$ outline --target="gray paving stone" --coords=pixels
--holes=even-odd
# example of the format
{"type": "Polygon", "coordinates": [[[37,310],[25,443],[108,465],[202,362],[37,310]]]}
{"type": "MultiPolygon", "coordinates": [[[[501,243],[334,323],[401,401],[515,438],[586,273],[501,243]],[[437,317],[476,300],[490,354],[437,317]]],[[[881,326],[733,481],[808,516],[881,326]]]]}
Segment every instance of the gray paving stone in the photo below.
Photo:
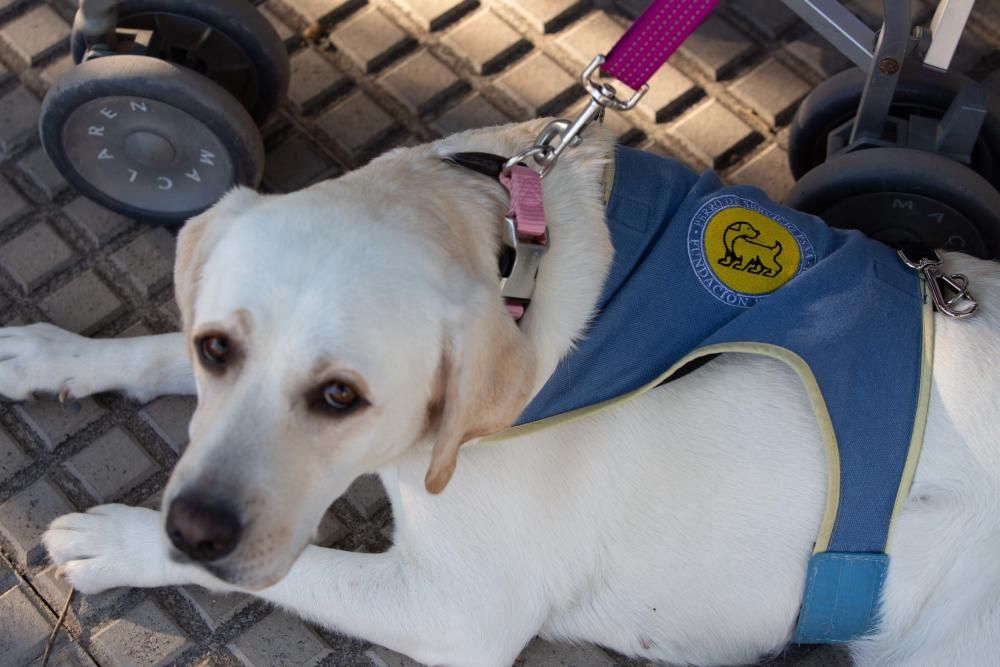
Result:
{"type": "Polygon", "coordinates": [[[442,37],[442,43],[464,56],[478,74],[488,75],[498,72],[511,62],[531,49],[532,44],[492,11],[485,9],[465,20],[442,37]]]}
{"type": "Polygon", "coordinates": [[[403,655],[382,647],[374,646],[363,654],[373,663],[374,667],[423,667],[422,664],[415,661],[403,655]]]}
{"type": "Polygon", "coordinates": [[[358,154],[370,148],[387,137],[397,125],[395,120],[378,106],[365,93],[359,91],[349,96],[318,118],[317,125],[328,135],[351,153],[358,154]]]}
{"type": "Polygon", "coordinates": [[[33,0],[0,0],[0,19],[5,19],[24,6],[30,3],[33,0]]]}
{"type": "Polygon", "coordinates": [[[731,179],[734,183],[754,185],[760,188],[774,201],[782,201],[794,183],[788,164],[787,152],[776,145],[771,145],[732,172],[731,179]]]}
{"type": "Polygon", "coordinates": [[[809,84],[780,62],[774,59],[769,59],[736,82],[729,89],[734,95],[746,103],[764,120],[773,127],[786,122],[790,117],[798,103],[810,89],[809,84]]]}
{"type": "Polygon", "coordinates": [[[5,179],[0,178],[0,228],[4,227],[9,223],[21,217],[31,210],[30,206],[14,187],[9,184],[5,179]]]}
{"type": "Polygon", "coordinates": [[[715,99],[711,99],[679,119],[672,129],[671,134],[678,138],[687,148],[706,164],[712,167],[721,168],[732,155],[736,151],[752,144],[757,135],[749,126],[715,99]]]}
{"type": "Polygon", "coordinates": [[[192,603],[206,624],[214,630],[252,603],[254,599],[250,596],[237,593],[222,594],[213,592],[198,586],[188,586],[180,589],[181,594],[192,603]]]}
{"type": "Polygon", "coordinates": [[[228,648],[249,666],[282,665],[300,665],[304,667],[315,664],[330,653],[329,647],[310,629],[301,621],[283,612],[275,611],[246,633],[237,638],[228,648]]]}
{"type": "Polygon", "coordinates": [[[168,286],[172,278],[176,242],[174,236],[163,227],[147,230],[112,255],[111,260],[119,269],[128,275],[134,285],[143,295],[148,296],[168,286]]]}
{"type": "Polygon", "coordinates": [[[834,74],[852,66],[851,61],[830,45],[828,41],[816,32],[809,32],[798,38],[786,44],[786,50],[796,58],[805,64],[823,79],[828,78],[834,74]]]}
{"type": "Polygon", "coordinates": [[[336,96],[346,91],[352,84],[351,79],[330,63],[327,59],[312,48],[306,48],[295,54],[290,61],[291,80],[288,97],[301,113],[311,113],[327,103],[336,96]]]}
{"type": "Polygon", "coordinates": [[[524,16],[535,31],[546,33],[556,32],[561,29],[586,9],[589,3],[584,0],[509,0],[524,16]]]}
{"type": "Polygon", "coordinates": [[[270,7],[268,2],[258,5],[258,9],[276,31],[282,41],[286,46],[290,46],[297,42],[299,37],[299,33],[289,26],[277,16],[270,7]]]}
{"type": "Polygon", "coordinates": [[[44,552],[40,538],[50,522],[57,517],[74,510],[60,490],[50,481],[43,478],[0,504],[0,532],[12,543],[17,564],[23,567],[37,562],[44,552]]]}
{"type": "Polygon", "coordinates": [[[42,149],[38,148],[31,152],[18,162],[18,168],[49,200],[53,199],[63,192],[69,190],[70,186],[62,176],[42,149]]]}
{"type": "Polygon", "coordinates": [[[314,144],[309,138],[298,135],[294,135],[268,154],[265,172],[265,182],[273,189],[279,192],[290,192],[304,187],[316,181],[322,175],[327,174],[334,165],[314,144]]]}
{"type": "Polygon", "coordinates": [[[366,0],[294,0],[290,5],[308,21],[324,24],[338,20],[354,11],[365,4],[366,0]]]}
{"type": "Polygon", "coordinates": [[[78,333],[85,333],[121,313],[124,306],[118,298],[97,276],[92,270],[88,270],[54,292],[42,302],[42,307],[48,314],[54,324],[78,333]]]}
{"type": "Polygon", "coordinates": [[[559,111],[574,99],[583,95],[583,91],[575,79],[554,61],[549,55],[536,51],[517,63],[495,81],[496,86],[510,96],[526,110],[528,117],[548,115],[559,111]]]}
{"type": "Polygon", "coordinates": [[[95,244],[103,244],[135,225],[127,218],[111,211],[83,197],[78,197],[63,208],[63,213],[72,220],[77,223],[86,236],[95,244]]]}
{"type": "Polygon", "coordinates": [[[660,123],[669,119],[703,95],[703,91],[692,81],[678,70],[668,63],[659,69],[649,80],[649,90],[641,99],[635,111],[649,122],[660,123]]]}
{"type": "Polygon", "coordinates": [[[61,270],[72,264],[76,254],[54,231],[48,223],[40,222],[26,229],[0,248],[0,263],[14,278],[25,292],[32,290],[50,274],[61,270]]]}
{"type": "MultiPolygon", "coordinates": [[[[80,623],[91,624],[107,617],[112,609],[129,593],[130,589],[124,588],[116,588],[96,594],[75,595],[71,603],[70,612],[80,623]]],[[[72,587],[66,579],[56,575],[57,566],[50,565],[41,572],[32,576],[31,580],[33,585],[41,596],[53,609],[61,609],[72,587]]]]}
{"type": "Polygon", "coordinates": [[[64,55],[57,58],[43,68],[40,72],[40,78],[47,90],[51,86],[69,72],[75,65],[70,55],[64,55]]]}
{"type": "Polygon", "coordinates": [[[23,450],[13,438],[4,430],[0,428],[0,482],[4,481],[17,472],[28,466],[33,461],[23,450]]]}
{"type": "Polygon", "coordinates": [[[404,9],[416,20],[418,24],[426,30],[435,31],[442,29],[473,9],[479,4],[478,0],[407,0],[403,5],[404,9]]]}
{"type": "Polygon", "coordinates": [[[375,72],[397,58],[415,44],[415,40],[380,10],[374,8],[364,10],[338,26],[330,35],[330,39],[334,46],[365,72],[375,72]]]}
{"type": "Polygon", "coordinates": [[[460,131],[476,128],[487,127],[507,123],[510,119],[477,92],[443,114],[430,125],[443,137],[460,131]]]}
{"type": "Polygon", "coordinates": [[[743,21],[752,26],[770,40],[776,39],[798,23],[798,17],[782,3],[777,3],[772,0],[739,0],[727,4],[728,9],[733,12],[743,21]]]}
{"type": "Polygon", "coordinates": [[[755,50],[752,40],[716,14],[712,14],[689,37],[680,47],[679,53],[690,59],[702,72],[707,77],[712,80],[718,80],[724,78],[741,62],[755,50]]]}
{"type": "Polygon", "coordinates": [[[7,565],[5,561],[0,560],[0,596],[18,585],[19,581],[15,573],[7,565]]]}
{"type": "Polygon", "coordinates": [[[115,620],[94,634],[91,644],[94,655],[104,667],[156,667],[174,664],[173,659],[191,644],[186,636],[166,614],[151,600],[147,599],[128,612],[119,620],[115,620]]]}
{"type": "Polygon", "coordinates": [[[617,662],[603,651],[593,646],[585,646],[571,647],[553,644],[542,640],[536,639],[530,643],[518,660],[523,660],[522,667],[612,667],[617,662]]]}
{"type": "Polygon", "coordinates": [[[347,536],[350,531],[336,516],[332,510],[328,510],[321,519],[315,536],[311,543],[320,546],[329,546],[337,542],[347,536]]]}
{"type": "Polygon", "coordinates": [[[0,595],[0,655],[4,664],[13,666],[28,665],[39,659],[44,651],[45,644],[51,631],[49,620],[38,608],[28,595],[23,592],[20,587],[15,587],[0,595]]]}
{"type": "Polygon", "coordinates": [[[47,56],[66,45],[70,32],[69,27],[58,14],[46,5],[41,5],[25,13],[12,21],[0,30],[0,39],[24,65],[34,65],[47,56]]]}
{"type": "Polygon", "coordinates": [[[0,119],[4,119],[0,126],[0,149],[5,153],[9,154],[14,152],[36,136],[37,128],[37,119],[40,109],[40,103],[26,88],[20,86],[0,98],[0,119]]]}
{"type": "Polygon", "coordinates": [[[181,396],[169,396],[159,398],[143,408],[141,414],[146,421],[167,444],[178,454],[182,453],[188,443],[188,428],[190,420],[196,406],[196,401],[193,397],[181,396]]]}
{"type": "Polygon", "coordinates": [[[581,65],[588,65],[598,53],[607,54],[624,32],[625,27],[603,12],[594,12],[569,28],[558,38],[557,43],[564,47],[581,65]]]}
{"type": "Polygon", "coordinates": [[[379,478],[373,474],[368,474],[360,477],[353,482],[344,495],[348,502],[360,513],[366,518],[371,518],[376,512],[385,507],[388,502],[383,486],[379,478]]]}
{"type": "Polygon", "coordinates": [[[97,405],[90,397],[61,405],[57,400],[47,399],[15,405],[15,410],[38,435],[48,449],[54,449],[68,437],[106,414],[106,410],[97,405]]]}
{"type": "Polygon", "coordinates": [[[468,84],[457,77],[454,72],[426,50],[421,50],[387,71],[381,79],[383,86],[414,114],[422,115],[468,88],[468,84]]]}
{"type": "Polygon", "coordinates": [[[89,492],[102,504],[116,499],[122,494],[145,480],[160,468],[154,461],[121,426],[116,426],[99,437],[85,449],[69,459],[65,467],[82,482],[89,492]]]}

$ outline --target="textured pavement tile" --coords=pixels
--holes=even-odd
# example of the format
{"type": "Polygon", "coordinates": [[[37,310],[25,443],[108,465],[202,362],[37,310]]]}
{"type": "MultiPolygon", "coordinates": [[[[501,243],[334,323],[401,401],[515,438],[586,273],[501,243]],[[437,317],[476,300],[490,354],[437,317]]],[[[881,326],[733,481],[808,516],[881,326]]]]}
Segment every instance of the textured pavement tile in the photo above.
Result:
{"type": "Polygon", "coordinates": [[[348,489],[344,495],[348,502],[361,514],[366,518],[370,518],[388,503],[383,486],[379,478],[373,474],[366,474],[356,479],[348,489]]]}
{"type": "Polygon", "coordinates": [[[448,99],[469,86],[456,76],[453,71],[426,50],[421,50],[395,66],[380,79],[384,87],[409,109],[413,114],[422,115],[448,99]]]}
{"type": "Polygon", "coordinates": [[[509,0],[511,4],[521,11],[533,29],[546,33],[555,32],[559,30],[586,9],[589,3],[585,0],[509,0]]]}
{"type": "Polygon", "coordinates": [[[42,306],[51,318],[53,323],[74,332],[83,333],[117,315],[124,307],[120,301],[89,268],[83,273],[53,293],[42,302],[42,306]]]}
{"type": "Polygon", "coordinates": [[[147,599],[131,610],[120,619],[112,622],[94,635],[91,641],[93,653],[103,667],[156,667],[174,664],[172,660],[190,644],[186,636],[166,614],[151,600],[147,599]]]}
{"type": "Polygon", "coordinates": [[[679,52],[692,61],[709,79],[716,80],[723,78],[755,49],[753,42],[745,35],[718,16],[713,14],[681,45],[679,52]]]}
{"type": "Polygon", "coordinates": [[[188,443],[188,428],[190,420],[196,406],[196,401],[193,397],[181,396],[165,396],[157,399],[143,408],[140,414],[154,430],[176,453],[181,454],[188,443]]]}
{"type": "Polygon", "coordinates": [[[624,27],[603,12],[594,12],[568,29],[556,41],[562,46],[582,65],[589,64],[598,53],[607,53],[625,31],[624,27]]]}
{"type": "Polygon", "coordinates": [[[180,589],[181,594],[192,603],[206,624],[214,630],[231,618],[238,612],[255,601],[251,596],[237,593],[215,593],[199,586],[188,586],[180,589]]]}
{"type": "Polygon", "coordinates": [[[32,290],[49,274],[63,269],[71,264],[75,256],[74,252],[54,231],[48,223],[40,222],[22,232],[0,248],[0,263],[14,278],[25,292],[32,290]]]}
{"type": "Polygon", "coordinates": [[[288,97],[301,113],[310,113],[325,104],[335,96],[345,91],[352,83],[351,79],[330,63],[327,59],[312,48],[305,48],[290,58],[290,70],[291,76],[288,97]]]}
{"type": "Polygon", "coordinates": [[[27,201],[4,179],[0,178],[0,227],[6,226],[10,222],[22,216],[31,209],[27,201]]]}
{"type": "Polygon", "coordinates": [[[70,71],[75,65],[70,55],[64,55],[57,58],[43,68],[40,72],[40,77],[46,88],[50,87],[57,81],[70,71]]]}
{"type": "Polygon", "coordinates": [[[289,26],[277,16],[269,6],[267,2],[258,5],[258,10],[268,21],[275,30],[286,47],[294,45],[299,39],[299,33],[289,26]]]}
{"type": "Polygon", "coordinates": [[[518,667],[612,667],[617,662],[603,651],[593,646],[581,646],[575,647],[553,644],[542,640],[536,639],[529,644],[518,659],[523,661],[518,667]]]}
{"type": "Polygon", "coordinates": [[[279,665],[293,665],[305,667],[315,663],[330,653],[330,648],[310,629],[301,621],[287,613],[274,611],[248,632],[236,639],[229,647],[247,666],[260,667],[279,665]]]}
{"type": "Polygon", "coordinates": [[[347,536],[350,531],[336,516],[333,511],[327,511],[321,519],[315,537],[312,541],[313,544],[320,546],[329,546],[347,536]]]}
{"type": "Polygon", "coordinates": [[[5,561],[0,560],[0,597],[9,590],[17,586],[19,580],[13,571],[7,565],[5,561]]]}
{"type": "Polygon", "coordinates": [[[814,71],[822,78],[828,78],[834,74],[852,66],[851,61],[830,45],[828,41],[816,32],[808,32],[796,40],[789,42],[786,46],[787,51],[814,71]]]}
{"type": "Polygon", "coordinates": [[[310,139],[296,134],[268,154],[265,172],[265,182],[273,189],[279,192],[291,192],[304,187],[316,181],[320,175],[325,174],[331,168],[332,164],[325,155],[318,150],[310,139]]]}
{"type": "Polygon", "coordinates": [[[652,76],[649,82],[650,88],[636,107],[636,112],[645,118],[649,122],[662,122],[670,118],[696,100],[703,94],[702,90],[686,76],[668,63],[652,76]]]}
{"type": "Polygon", "coordinates": [[[726,5],[730,10],[737,14],[740,19],[751,25],[769,39],[774,40],[788,30],[798,22],[798,17],[782,3],[771,0],[739,0],[726,5]]]}
{"type": "Polygon", "coordinates": [[[713,98],[678,120],[670,133],[675,136],[693,153],[701,160],[712,167],[718,168],[724,165],[733,152],[752,143],[757,135],[747,124],[713,98]]]}
{"type": "Polygon", "coordinates": [[[359,91],[349,96],[318,118],[317,125],[328,135],[351,153],[358,154],[380,142],[396,127],[396,121],[372,101],[367,95],[359,91]]]}
{"type": "Polygon", "coordinates": [[[56,168],[43,150],[39,147],[18,162],[18,169],[27,176],[34,185],[40,189],[47,199],[53,199],[61,193],[69,189],[69,185],[56,168]]]}
{"type": "Polygon", "coordinates": [[[733,84],[729,89],[732,93],[746,103],[763,119],[770,125],[774,127],[787,121],[797,104],[810,89],[810,85],[787,67],[776,60],[769,59],[733,84]]]}
{"type": "Polygon", "coordinates": [[[24,65],[33,65],[66,44],[70,33],[70,28],[57,13],[44,4],[27,12],[0,29],[0,39],[24,65]]]}
{"type": "MultiPolygon", "coordinates": [[[[98,594],[75,595],[71,604],[71,611],[81,623],[89,623],[104,618],[114,606],[129,593],[130,589],[126,588],[115,588],[98,594]]],[[[70,583],[64,578],[56,575],[57,566],[49,565],[40,573],[33,576],[31,580],[36,589],[51,607],[55,609],[61,609],[71,588],[70,583]]]]}
{"type": "Polygon", "coordinates": [[[9,436],[6,431],[0,429],[0,482],[4,481],[30,464],[32,460],[21,448],[14,439],[9,436]]]}
{"type": "Polygon", "coordinates": [[[443,137],[464,130],[504,124],[511,120],[478,93],[469,97],[443,114],[430,125],[443,137]]]}
{"type": "Polygon", "coordinates": [[[374,646],[363,654],[369,658],[375,667],[423,667],[423,665],[403,655],[379,646],[374,646]]]}
{"type": "Polygon", "coordinates": [[[733,183],[754,185],[762,189],[773,201],[781,202],[794,183],[788,164],[787,153],[776,145],[771,145],[730,174],[733,183]]]}
{"type": "Polygon", "coordinates": [[[379,9],[365,9],[338,26],[330,35],[330,39],[334,46],[359,67],[369,73],[377,71],[396,58],[415,44],[415,40],[379,9]]]}
{"type": "Polygon", "coordinates": [[[453,22],[474,8],[479,4],[478,0],[406,0],[402,5],[416,20],[425,30],[434,31],[439,30],[453,22]]]}
{"type": "Polygon", "coordinates": [[[68,437],[107,413],[90,398],[80,400],[60,404],[57,400],[45,399],[16,405],[15,409],[42,440],[48,449],[53,449],[68,437]]]}
{"type": "Polygon", "coordinates": [[[63,213],[80,227],[94,244],[105,243],[135,225],[127,218],[104,208],[88,199],[79,196],[63,208],[63,213]]]}
{"type": "Polygon", "coordinates": [[[491,11],[485,9],[463,21],[442,38],[442,43],[465,56],[476,72],[485,75],[496,73],[525,52],[531,49],[531,43],[522,36],[507,23],[491,11]]]}
{"type": "Polygon", "coordinates": [[[51,628],[48,618],[39,610],[34,602],[18,586],[0,595],[0,659],[5,665],[18,666],[30,664],[41,657],[51,628]]]}
{"type": "Polygon", "coordinates": [[[48,480],[42,479],[16,494],[0,505],[0,532],[12,543],[17,563],[23,567],[38,560],[44,551],[39,539],[50,522],[57,517],[74,510],[63,494],[48,480]]]}
{"type": "Polygon", "coordinates": [[[161,226],[147,230],[112,255],[111,262],[130,277],[134,286],[147,296],[168,286],[172,278],[176,241],[173,235],[161,226]]]}
{"type": "Polygon", "coordinates": [[[104,503],[111,501],[140,483],[156,472],[160,468],[153,460],[131,436],[118,425],[98,438],[84,450],[69,459],[66,465],[68,470],[77,477],[99,502],[104,503]]]}
{"type": "Polygon", "coordinates": [[[581,96],[584,92],[575,79],[563,69],[549,55],[539,52],[534,52],[516,64],[496,80],[495,85],[512,97],[532,116],[542,116],[557,112],[574,99],[581,96]]]}
{"type": "Polygon", "coordinates": [[[288,3],[309,22],[325,23],[337,20],[364,5],[366,0],[296,0],[288,3]]]}
{"type": "Polygon", "coordinates": [[[37,119],[40,109],[40,103],[26,88],[20,86],[0,98],[0,117],[3,121],[0,125],[0,150],[9,154],[21,147],[28,141],[36,136],[37,128],[37,119]]]}

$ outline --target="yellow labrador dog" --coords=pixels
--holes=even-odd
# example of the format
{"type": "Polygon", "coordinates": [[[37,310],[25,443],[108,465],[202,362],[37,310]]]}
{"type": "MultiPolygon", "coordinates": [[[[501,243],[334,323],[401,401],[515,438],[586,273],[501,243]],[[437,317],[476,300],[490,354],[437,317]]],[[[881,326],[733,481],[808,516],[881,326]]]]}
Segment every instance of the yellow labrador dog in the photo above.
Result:
{"type": "MultiPolygon", "coordinates": [[[[824,509],[827,473],[816,419],[794,371],[776,360],[733,354],[613,409],[549,429],[493,443],[476,440],[511,424],[586,328],[612,258],[602,201],[602,176],[613,146],[599,131],[565,155],[543,185],[553,244],[543,263],[532,305],[520,325],[511,320],[498,293],[496,259],[507,194],[495,182],[441,160],[459,150],[511,155],[531,144],[542,125],[533,123],[462,133],[429,145],[392,151],[353,173],[285,196],[262,196],[240,188],[182,229],[174,281],[184,332],[124,340],[90,340],[45,324],[0,330],[0,393],[16,400],[38,391],[77,396],[117,389],[143,401],[167,393],[198,393],[190,441],[165,490],[162,512],[111,504],[56,519],[43,538],[52,559],[84,594],[121,586],[200,585],[215,591],[247,591],[338,631],[362,637],[432,665],[507,667],[531,637],[601,644],[625,654],[684,665],[743,664],[779,650],[789,640],[801,602],[806,568],[824,509]],[[378,472],[392,501],[395,545],[383,554],[356,554],[308,545],[323,512],[358,475],[378,472]]],[[[912,490],[892,533],[893,554],[876,634],[850,646],[857,665],[996,666],[1000,657],[1000,275],[998,264],[950,254],[947,267],[968,274],[980,301],[980,315],[960,322],[937,318],[933,378],[924,450],[912,490]]]]}

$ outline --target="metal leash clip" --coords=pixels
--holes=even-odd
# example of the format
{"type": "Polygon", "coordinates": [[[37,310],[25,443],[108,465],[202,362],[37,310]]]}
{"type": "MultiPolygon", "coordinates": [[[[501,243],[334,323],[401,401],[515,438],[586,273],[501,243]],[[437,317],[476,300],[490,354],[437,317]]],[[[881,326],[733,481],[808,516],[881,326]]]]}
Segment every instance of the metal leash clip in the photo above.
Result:
{"type": "Polygon", "coordinates": [[[647,83],[626,99],[619,99],[615,88],[609,83],[598,83],[592,79],[594,75],[607,58],[602,54],[598,54],[584,70],[581,75],[581,82],[590,95],[592,100],[574,120],[558,119],[547,124],[538,137],[534,145],[514,157],[512,161],[519,161],[531,155],[540,167],[539,173],[541,177],[547,175],[562,154],[569,148],[577,146],[582,140],[582,131],[593,122],[602,122],[607,107],[619,111],[627,111],[633,109],[649,88],[647,83]]]}
{"type": "Polygon", "coordinates": [[[942,259],[939,253],[935,250],[932,257],[925,257],[915,261],[910,259],[903,250],[898,250],[897,254],[907,266],[922,273],[925,279],[936,310],[949,318],[960,319],[971,317],[976,311],[979,306],[968,290],[970,280],[963,274],[946,274],[941,270],[942,259]],[[946,296],[944,289],[948,290],[953,296],[946,296]]]}

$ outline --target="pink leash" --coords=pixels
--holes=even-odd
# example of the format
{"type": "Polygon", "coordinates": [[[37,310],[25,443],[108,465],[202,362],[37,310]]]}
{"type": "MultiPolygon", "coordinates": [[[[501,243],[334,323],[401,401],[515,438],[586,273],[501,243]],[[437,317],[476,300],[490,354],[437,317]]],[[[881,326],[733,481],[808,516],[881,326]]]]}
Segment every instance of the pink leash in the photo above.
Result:
{"type": "Polygon", "coordinates": [[[499,179],[510,192],[511,202],[505,223],[513,227],[513,238],[505,241],[512,244],[516,259],[511,276],[504,278],[500,291],[514,320],[520,320],[533,291],[538,261],[548,247],[541,181],[564,151],[578,144],[584,127],[602,117],[605,109],[630,110],[648,89],[647,82],[717,5],[719,0],[654,0],[611,49],[608,56],[598,55],[584,71],[581,80],[593,99],[575,120],[555,120],[545,128],[534,145],[509,160],[499,179]],[[617,99],[614,87],[606,83],[599,84],[590,78],[599,67],[637,92],[626,100],[617,99]],[[530,155],[541,167],[539,172],[522,164],[530,155]]]}

